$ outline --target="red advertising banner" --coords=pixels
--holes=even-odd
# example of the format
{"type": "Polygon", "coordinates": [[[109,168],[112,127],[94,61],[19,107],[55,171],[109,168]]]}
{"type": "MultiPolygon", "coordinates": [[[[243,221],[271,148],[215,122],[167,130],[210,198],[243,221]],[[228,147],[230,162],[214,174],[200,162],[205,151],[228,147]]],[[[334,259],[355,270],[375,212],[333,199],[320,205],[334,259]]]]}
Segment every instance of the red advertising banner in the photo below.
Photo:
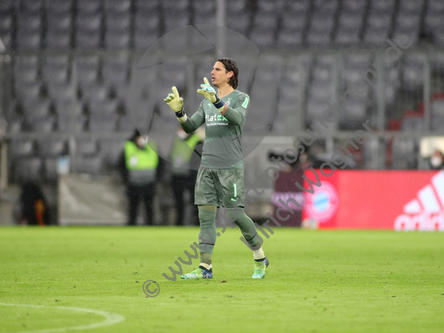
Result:
{"type": "Polygon", "coordinates": [[[372,171],[350,170],[337,170],[328,177],[327,170],[323,170],[324,176],[319,170],[309,169],[304,173],[304,196],[303,219],[311,219],[317,221],[319,228],[364,229],[381,229],[435,231],[444,231],[444,171],[372,171]]]}

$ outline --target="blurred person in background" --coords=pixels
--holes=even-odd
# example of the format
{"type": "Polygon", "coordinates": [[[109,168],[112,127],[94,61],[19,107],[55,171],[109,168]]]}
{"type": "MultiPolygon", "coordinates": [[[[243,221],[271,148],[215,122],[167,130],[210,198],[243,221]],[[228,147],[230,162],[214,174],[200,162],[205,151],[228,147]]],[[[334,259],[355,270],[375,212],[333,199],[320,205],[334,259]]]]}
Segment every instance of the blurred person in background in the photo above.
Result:
{"type": "Polygon", "coordinates": [[[20,212],[21,210],[20,224],[27,225],[35,225],[44,226],[49,224],[49,212],[47,206],[47,202],[42,190],[37,184],[30,182],[24,183],[21,188],[20,201],[20,212]]]}
{"type": "Polygon", "coordinates": [[[436,149],[429,159],[429,164],[431,169],[434,170],[440,170],[444,168],[444,157],[443,153],[439,150],[436,149]]]}
{"type": "Polygon", "coordinates": [[[177,226],[184,225],[185,219],[186,202],[184,194],[188,191],[192,209],[191,224],[198,224],[198,211],[197,206],[194,205],[194,192],[196,179],[201,158],[201,153],[203,141],[202,135],[200,133],[196,132],[188,134],[179,126],[177,130],[177,135],[173,143],[170,156],[172,164],[172,176],[171,183],[174,194],[176,209],[176,219],[175,223],[177,226]]]}
{"type": "Polygon", "coordinates": [[[137,214],[140,200],[143,201],[145,208],[145,225],[152,225],[154,218],[153,201],[155,193],[155,188],[161,161],[158,156],[156,145],[153,141],[148,146],[148,136],[145,140],[136,128],[131,137],[125,143],[124,149],[120,156],[118,164],[118,168],[126,186],[126,192],[128,199],[128,225],[136,225],[137,214]]]}

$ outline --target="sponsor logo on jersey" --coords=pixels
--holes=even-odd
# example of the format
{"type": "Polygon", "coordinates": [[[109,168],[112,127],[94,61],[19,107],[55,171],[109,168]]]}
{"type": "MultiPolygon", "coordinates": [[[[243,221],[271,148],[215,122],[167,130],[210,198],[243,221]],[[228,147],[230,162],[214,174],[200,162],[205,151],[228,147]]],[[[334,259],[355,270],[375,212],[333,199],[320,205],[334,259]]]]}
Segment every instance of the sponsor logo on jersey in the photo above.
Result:
{"type": "Polygon", "coordinates": [[[210,116],[211,115],[206,115],[205,118],[206,123],[217,122],[228,122],[228,121],[223,115],[219,114],[220,115],[216,115],[210,116]]]}
{"type": "Polygon", "coordinates": [[[416,230],[423,231],[444,231],[444,171],[442,171],[431,178],[431,184],[427,185],[417,192],[417,198],[410,201],[403,208],[403,214],[400,214],[395,220],[394,225],[394,229],[398,231],[412,231],[416,230]]]}

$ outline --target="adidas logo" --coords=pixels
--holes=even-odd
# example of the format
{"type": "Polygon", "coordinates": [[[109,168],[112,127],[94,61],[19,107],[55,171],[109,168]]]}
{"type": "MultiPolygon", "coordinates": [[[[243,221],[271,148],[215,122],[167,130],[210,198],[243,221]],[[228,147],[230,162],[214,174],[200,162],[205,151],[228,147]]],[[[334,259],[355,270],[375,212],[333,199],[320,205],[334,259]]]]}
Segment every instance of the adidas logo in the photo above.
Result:
{"type": "Polygon", "coordinates": [[[444,231],[444,171],[441,171],[431,178],[431,185],[428,185],[417,192],[417,199],[410,200],[403,208],[403,213],[396,218],[394,225],[394,229],[398,231],[444,231]]]}

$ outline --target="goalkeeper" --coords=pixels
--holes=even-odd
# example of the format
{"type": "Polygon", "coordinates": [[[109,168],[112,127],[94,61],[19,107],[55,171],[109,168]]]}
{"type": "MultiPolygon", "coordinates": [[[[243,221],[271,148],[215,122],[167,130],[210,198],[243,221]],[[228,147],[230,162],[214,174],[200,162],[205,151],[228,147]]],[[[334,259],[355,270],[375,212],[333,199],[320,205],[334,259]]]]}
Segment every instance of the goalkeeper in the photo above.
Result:
{"type": "Polygon", "coordinates": [[[172,87],[172,92],[164,100],[175,113],[184,131],[190,134],[206,122],[206,137],[203,149],[201,163],[196,180],[195,191],[195,203],[198,207],[200,227],[199,240],[200,266],[190,273],[182,275],[183,279],[213,278],[212,255],[216,239],[216,229],[215,222],[217,208],[221,206],[226,208],[229,216],[240,228],[244,237],[253,250],[254,264],[254,273],[252,278],[257,279],[264,278],[268,262],[263,250],[253,222],[244,212],[244,181],[243,158],[241,142],[242,130],[245,123],[250,96],[237,90],[239,69],[233,60],[226,58],[220,58],[214,65],[211,73],[212,83],[218,89],[217,94],[206,78],[197,92],[205,98],[201,103],[196,113],[188,118],[184,111],[184,103],[178,92],[176,87],[172,87]]]}

